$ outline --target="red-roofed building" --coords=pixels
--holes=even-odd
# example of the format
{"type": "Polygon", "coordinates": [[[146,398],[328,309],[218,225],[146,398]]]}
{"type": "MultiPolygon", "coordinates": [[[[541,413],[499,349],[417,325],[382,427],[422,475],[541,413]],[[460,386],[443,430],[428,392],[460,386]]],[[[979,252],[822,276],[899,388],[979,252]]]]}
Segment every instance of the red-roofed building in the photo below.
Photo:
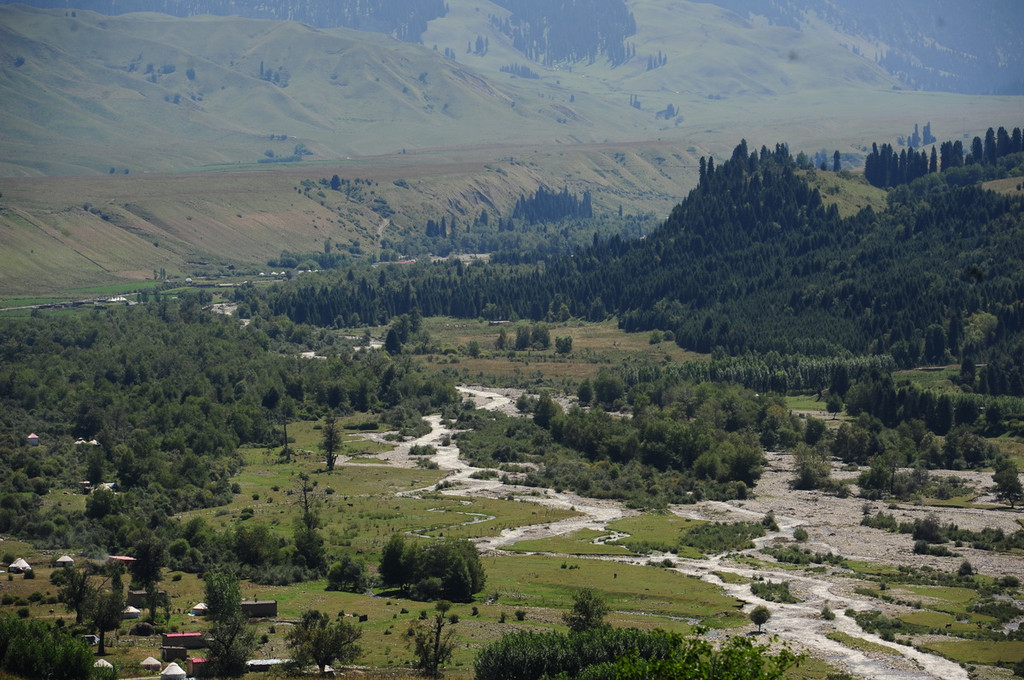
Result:
{"type": "Polygon", "coordinates": [[[210,677],[212,674],[212,665],[211,660],[203,658],[188,658],[186,661],[188,676],[194,678],[210,677]]]}

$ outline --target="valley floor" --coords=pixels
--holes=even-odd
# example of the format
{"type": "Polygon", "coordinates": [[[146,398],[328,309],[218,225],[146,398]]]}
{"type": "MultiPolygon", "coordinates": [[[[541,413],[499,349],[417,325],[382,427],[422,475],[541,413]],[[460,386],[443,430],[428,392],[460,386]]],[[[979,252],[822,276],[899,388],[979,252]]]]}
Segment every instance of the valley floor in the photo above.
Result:
{"type": "MultiPolygon", "coordinates": [[[[678,516],[711,521],[756,521],[773,511],[779,529],[756,541],[755,549],[691,560],[660,553],[646,556],[594,557],[640,564],[672,560],[672,568],[720,586],[728,594],[744,602],[744,612],[763,604],[773,612],[766,631],[792,647],[859,677],[875,680],[967,680],[969,674],[959,663],[864,632],[846,611],[881,610],[891,617],[912,609],[854,592],[860,582],[850,570],[832,566],[811,570],[778,564],[758,550],[764,546],[794,544],[793,531],[800,526],[809,533],[801,547],[881,566],[929,567],[953,573],[966,558],[978,573],[991,576],[1020,575],[1020,556],[958,547],[956,557],[938,557],[913,554],[911,537],[860,526],[862,515],[884,510],[907,522],[933,512],[942,523],[954,522],[964,528],[999,527],[1010,534],[1018,528],[1019,510],[958,508],[900,504],[896,506],[791,489],[792,457],[785,453],[769,453],[765,472],[756,488],[756,496],[745,501],[707,502],[670,508],[678,516]],[[787,581],[798,602],[793,604],[770,603],[752,594],[750,584],[760,580],[787,581]],[[834,620],[826,621],[820,613],[826,606],[836,614],[834,620]],[[832,638],[854,639],[864,652],[832,638]]],[[[436,447],[435,463],[451,473],[445,478],[444,491],[448,495],[503,497],[511,495],[552,507],[571,508],[581,515],[553,523],[516,528],[476,541],[481,551],[501,551],[522,540],[561,536],[586,528],[605,532],[609,522],[637,513],[618,502],[585,498],[569,493],[507,485],[496,479],[474,479],[471,475],[479,470],[459,459],[457,446],[441,444],[456,431],[442,425],[441,416],[428,417],[432,432],[380,456],[393,466],[414,466],[408,450],[416,444],[436,447]]],[[[461,386],[460,392],[481,407],[515,414],[515,391],[461,386]]],[[[978,474],[978,488],[988,485],[986,475],[978,474]]],[[[832,473],[838,477],[847,474],[835,468],[832,473]]]]}

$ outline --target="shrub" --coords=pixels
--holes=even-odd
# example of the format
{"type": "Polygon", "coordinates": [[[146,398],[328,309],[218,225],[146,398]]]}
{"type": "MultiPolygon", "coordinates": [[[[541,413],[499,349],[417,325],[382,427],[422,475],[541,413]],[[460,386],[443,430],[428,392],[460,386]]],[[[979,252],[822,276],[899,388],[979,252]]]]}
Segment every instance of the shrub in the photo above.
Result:
{"type": "Polygon", "coordinates": [[[769,581],[751,583],[751,593],[756,596],[769,601],[784,603],[796,603],[798,600],[789,592],[789,582],[775,582],[769,581]]]}

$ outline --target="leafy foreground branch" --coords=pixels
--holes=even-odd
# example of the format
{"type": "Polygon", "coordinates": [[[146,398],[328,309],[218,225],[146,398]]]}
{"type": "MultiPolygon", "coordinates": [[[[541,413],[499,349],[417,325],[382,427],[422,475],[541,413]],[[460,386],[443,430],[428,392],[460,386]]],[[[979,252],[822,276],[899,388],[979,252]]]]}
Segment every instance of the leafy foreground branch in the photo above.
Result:
{"type": "Polygon", "coordinates": [[[707,629],[698,628],[695,634],[687,637],[659,630],[649,632],[631,628],[598,627],[581,633],[543,633],[523,632],[505,636],[482,650],[475,662],[475,680],[538,680],[543,677],[588,680],[656,680],[661,679],[684,680],[712,678],[720,680],[774,680],[782,677],[786,670],[799,664],[803,659],[784,646],[777,653],[745,636],[733,636],[717,648],[702,635],[707,629]]]}

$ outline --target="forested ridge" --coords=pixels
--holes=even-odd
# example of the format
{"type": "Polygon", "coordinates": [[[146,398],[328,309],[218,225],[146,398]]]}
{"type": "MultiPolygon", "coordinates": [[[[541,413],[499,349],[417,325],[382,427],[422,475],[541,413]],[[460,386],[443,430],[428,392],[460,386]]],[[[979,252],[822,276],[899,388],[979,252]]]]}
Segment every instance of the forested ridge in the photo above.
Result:
{"type": "Polygon", "coordinates": [[[1024,201],[974,186],[953,186],[933,175],[890,191],[886,211],[866,209],[844,219],[806,179],[784,144],[751,152],[743,142],[722,165],[702,160],[701,182],[673,211],[662,227],[640,241],[611,237],[567,257],[553,258],[533,266],[467,265],[457,262],[349,271],[332,279],[305,280],[276,288],[264,295],[254,290],[240,292],[248,304],[313,325],[378,324],[416,309],[425,316],[549,319],[570,316],[595,320],[617,315],[623,328],[632,331],[659,329],[673,332],[681,347],[727,356],[776,351],[784,355],[889,354],[900,368],[962,359],[965,354],[980,362],[1013,353],[1024,324],[1024,282],[1020,278],[1024,201]]]}

